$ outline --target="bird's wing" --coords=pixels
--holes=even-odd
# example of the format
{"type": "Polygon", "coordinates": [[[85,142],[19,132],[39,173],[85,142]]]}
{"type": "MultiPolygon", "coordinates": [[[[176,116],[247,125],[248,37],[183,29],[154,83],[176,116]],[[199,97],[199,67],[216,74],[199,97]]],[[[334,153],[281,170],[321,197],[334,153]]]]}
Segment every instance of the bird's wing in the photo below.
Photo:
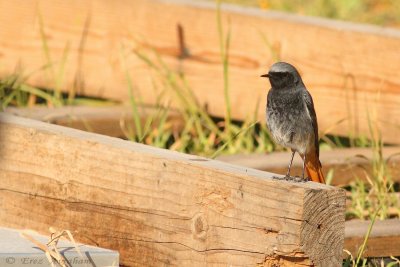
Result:
{"type": "Polygon", "coordinates": [[[315,140],[315,147],[317,154],[318,158],[319,156],[319,149],[318,126],[316,114],[314,107],[313,99],[312,98],[310,94],[307,90],[304,90],[303,97],[304,100],[306,104],[306,108],[310,117],[312,122],[312,126],[314,130],[315,140]]]}

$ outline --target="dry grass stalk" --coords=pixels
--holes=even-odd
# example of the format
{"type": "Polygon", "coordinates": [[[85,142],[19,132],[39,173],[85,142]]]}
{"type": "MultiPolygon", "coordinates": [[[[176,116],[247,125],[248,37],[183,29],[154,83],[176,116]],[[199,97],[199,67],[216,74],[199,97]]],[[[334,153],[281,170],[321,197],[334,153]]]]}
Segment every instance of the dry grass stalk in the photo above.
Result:
{"type": "Polygon", "coordinates": [[[56,267],[55,263],[62,267],[71,267],[68,261],[63,254],[61,254],[57,246],[60,239],[63,237],[72,242],[77,252],[81,258],[84,258],[77,245],[70,230],[66,230],[58,231],[52,227],[49,228],[50,234],[50,238],[47,244],[42,243],[34,238],[26,232],[21,232],[21,236],[22,236],[33,243],[44,252],[48,260],[52,267],[56,267]]]}

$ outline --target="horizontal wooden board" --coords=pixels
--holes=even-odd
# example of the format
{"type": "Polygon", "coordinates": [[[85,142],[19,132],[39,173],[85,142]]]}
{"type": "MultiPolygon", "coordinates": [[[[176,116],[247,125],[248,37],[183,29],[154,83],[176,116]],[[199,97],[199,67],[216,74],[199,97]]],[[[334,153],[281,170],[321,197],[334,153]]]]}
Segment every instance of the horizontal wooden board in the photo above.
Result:
{"type": "MultiPolygon", "coordinates": [[[[349,183],[357,178],[366,180],[366,169],[371,175],[371,163],[374,157],[374,150],[371,148],[343,148],[320,152],[320,159],[323,168],[323,172],[326,174],[333,169],[333,175],[332,184],[338,186],[348,185],[349,183]]],[[[219,156],[217,159],[229,163],[270,172],[285,174],[287,170],[290,157],[290,152],[275,152],[267,154],[229,155],[219,156]]],[[[383,158],[386,160],[388,169],[391,174],[391,178],[395,181],[400,181],[400,147],[384,147],[382,151],[383,158]]],[[[302,160],[297,154],[293,161],[292,170],[294,175],[300,175],[302,167],[302,160]]]]}
{"type": "Polygon", "coordinates": [[[151,147],[122,140],[14,116],[2,113],[0,119],[0,227],[29,228],[46,234],[49,227],[71,230],[78,241],[120,251],[122,264],[132,266],[184,265],[188,266],[209,265],[224,266],[228,265],[295,266],[336,266],[341,261],[344,235],[344,218],[345,196],[344,190],[312,182],[296,183],[271,179],[273,174],[199,157],[151,147]]]}
{"type": "MultiPolygon", "coordinates": [[[[188,84],[200,103],[213,115],[222,116],[226,113],[224,96],[222,67],[215,4],[207,2],[183,0],[143,0],[89,1],[31,0],[0,1],[0,76],[4,77],[16,72],[24,74],[29,84],[51,88],[59,88],[93,96],[110,98],[124,101],[128,99],[130,78],[134,93],[146,103],[154,103],[160,100],[155,97],[165,88],[160,82],[167,80],[167,74],[159,75],[157,71],[147,66],[135,53],[140,52],[155,60],[154,51],[160,56],[172,72],[184,73],[188,84]]],[[[392,29],[299,16],[234,6],[224,5],[222,9],[223,34],[225,39],[229,27],[231,34],[231,41],[229,47],[229,91],[233,118],[242,119],[253,114],[259,101],[258,118],[264,120],[264,104],[269,83],[259,77],[278,59],[290,62],[297,66],[314,98],[321,133],[370,136],[368,121],[381,130],[384,142],[399,143],[400,126],[400,77],[397,72],[400,67],[400,31],[392,29]]],[[[177,105],[177,96],[168,89],[170,96],[162,100],[166,102],[172,101],[177,105]]]]}
{"type": "MultiPolygon", "coordinates": [[[[91,106],[71,106],[55,107],[51,108],[42,106],[31,107],[25,108],[7,107],[5,112],[19,116],[47,122],[59,125],[101,134],[110,136],[128,138],[130,129],[135,132],[134,120],[131,107],[118,105],[120,106],[89,107],[91,106]]],[[[151,120],[153,125],[157,125],[163,110],[151,107],[140,106],[138,109],[140,113],[141,124],[146,126],[147,120],[151,120]]],[[[174,132],[181,130],[183,126],[183,119],[177,111],[171,110],[165,111],[168,118],[168,127],[174,132]]]]}
{"type": "MultiPolygon", "coordinates": [[[[377,220],[374,224],[370,235],[367,244],[364,254],[365,257],[388,257],[393,256],[397,257],[400,256],[400,219],[390,219],[382,221],[377,220]]],[[[352,220],[345,223],[345,249],[349,251],[353,256],[357,255],[359,249],[363,243],[365,237],[371,222],[369,221],[352,220]]],[[[349,254],[344,254],[346,258],[349,254]]]]}

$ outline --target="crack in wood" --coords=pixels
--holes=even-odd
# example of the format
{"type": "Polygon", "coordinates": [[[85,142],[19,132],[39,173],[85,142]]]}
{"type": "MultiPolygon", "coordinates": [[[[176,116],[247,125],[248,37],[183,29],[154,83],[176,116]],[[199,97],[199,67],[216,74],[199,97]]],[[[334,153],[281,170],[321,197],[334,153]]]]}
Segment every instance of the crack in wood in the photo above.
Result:
{"type": "Polygon", "coordinates": [[[301,222],[305,222],[308,223],[308,221],[304,219],[300,219],[292,218],[284,216],[271,216],[271,218],[276,218],[295,221],[301,222]]]}
{"type": "Polygon", "coordinates": [[[179,220],[189,220],[189,221],[193,219],[192,217],[171,217],[164,214],[147,211],[135,209],[127,208],[115,205],[110,205],[90,202],[77,200],[64,199],[47,196],[37,194],[37,193],[33,194],[10,189],[2,188],[0,188],[0,191],[5,191],[20,194],[29,196],[39,198],[47,199],[59,202],[70,204],[83,204],[89,206],[98,207],[113,210],[126,211],[130,212],[134,212],[153,215],[168,218],[166,219],[179,220]]]}
{"type": "Polygon", "coordinates": [[[201,250],[202,249],[196,249],[180,242],[174,241],[166,241],[150,240],[146,240],[133,238],[123,237],[112,236],[106,235],[108,236],[97,236],[99,237],[106,238],[110,238],[122,240],[127,240],[131,241],[148,243],[163,244],[173,244],[181,246],[199,253],[205,253],[215,251],[222,251],[220,252],[228,251],[232,251],[245,253],[256,254],[265,255],[265,253],[256,251],[246,250],[231,248],[209,248],[201,250]]]}

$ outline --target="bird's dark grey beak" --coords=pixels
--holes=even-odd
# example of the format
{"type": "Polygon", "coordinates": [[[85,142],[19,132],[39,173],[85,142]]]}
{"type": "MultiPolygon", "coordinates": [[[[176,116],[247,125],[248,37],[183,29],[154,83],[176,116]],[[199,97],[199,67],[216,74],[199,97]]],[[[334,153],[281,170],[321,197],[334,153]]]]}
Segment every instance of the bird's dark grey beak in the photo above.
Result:
{"type": "Polygon", "coordinates": [[[269,73],[265,74],[264,74],[259,77],[264,77],[269,78],[269,76],[270,78],[269,73]]]}

